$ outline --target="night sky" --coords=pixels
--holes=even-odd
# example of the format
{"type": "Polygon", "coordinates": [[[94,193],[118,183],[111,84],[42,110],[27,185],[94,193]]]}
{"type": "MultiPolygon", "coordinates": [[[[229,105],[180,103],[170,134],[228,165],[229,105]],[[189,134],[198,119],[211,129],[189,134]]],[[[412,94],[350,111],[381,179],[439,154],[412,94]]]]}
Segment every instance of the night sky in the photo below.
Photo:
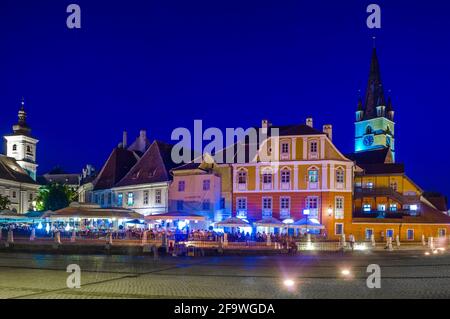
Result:
{"type": "Polygon", "coordinates": [[[396,132],[397,160],[406,164],[407,174],[426,190],[436,190],[450,195],[448,113],[450,82],[450,5],[448,1],[356,1],[340,1],[182,0],[120,1],[42,0],[38,1],[0,0],[0,135],[9,133],[16,117],[21,97],[25,98],[32,133],[40,140],[38,147],[39,175],[58,165],[70,172],[80,172],[85,164],[92,163],[99,169],[111,151],[121,140],[122,131],[127,130],[131,140],[137,136],[140,129],[147,129],[149,138],[169,141],[172,130],[180,126],[192,128],[194,119],[203,119],[206,126],[224,127],[245,127],[260,125],[261,118],[269,118],[275,125],[304,123],[306,117],[312,115],[317,128],[329,123],[334,125],[334,143],[345,153],[353,151],[354,121],[359,89],[365,91],[369,68],[372,40],[375,34],[385,91],[391,90],[396,114],[396,132]],[[382,29],[374,31],[366,27],[366,6],[377,2],[382,8],[382,29]],[[80,4],[82,11],[82,30],[69,30],[66,26],[66,7],[71,3],[80,4]]]}

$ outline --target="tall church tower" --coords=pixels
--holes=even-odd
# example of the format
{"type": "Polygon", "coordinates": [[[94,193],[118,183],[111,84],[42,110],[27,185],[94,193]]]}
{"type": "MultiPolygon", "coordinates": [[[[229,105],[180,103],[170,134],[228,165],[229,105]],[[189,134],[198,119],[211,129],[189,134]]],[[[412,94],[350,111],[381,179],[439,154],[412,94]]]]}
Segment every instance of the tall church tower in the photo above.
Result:
{"type": "Polygon", "coordinates": [[[395,131],[394,112],[390,97],[386,103],[383,87],[381,79],[380,68],[377,56],[376,48],[373,48],[371,62],[368,84],[364,101],[360,100],[356,111],[355,132],[355,152],[362,152],[385,148],[389,149],[391,153],[393,162],[395,162],[395,131]]]}
{"type": "Polygon", "coordinates": [[[30,127],[27,125],[26,120],[27,115],[24,106],[24,101],[22,98],[21,106],[18,115],[18,123],[13,126],[13,134],[5,136],[6,142],[6,155],[15,159],[18,164],[35,180],[37,175],[36,151],[36,147],[38,140],[32,137],[30,127]]]}

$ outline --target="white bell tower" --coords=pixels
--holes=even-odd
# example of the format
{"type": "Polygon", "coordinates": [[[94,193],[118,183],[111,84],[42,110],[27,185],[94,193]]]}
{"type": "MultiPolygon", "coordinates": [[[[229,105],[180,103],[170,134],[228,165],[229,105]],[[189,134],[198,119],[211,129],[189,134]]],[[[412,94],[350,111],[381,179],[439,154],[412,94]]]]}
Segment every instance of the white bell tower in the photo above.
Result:
{"type": "Polygon", "coordinates": [[[5,136],[6,142],[6,155],[15,159],[18,164],[35,180],[37,175],[36,150],[36,146],[39,141],[31,136],[31,128],[27,125],[26,120],[27,115],[24,108],[24,101],[22,98],[21,107],[18,113],[18,123],[13,126],[13,134],[5,136]]]}

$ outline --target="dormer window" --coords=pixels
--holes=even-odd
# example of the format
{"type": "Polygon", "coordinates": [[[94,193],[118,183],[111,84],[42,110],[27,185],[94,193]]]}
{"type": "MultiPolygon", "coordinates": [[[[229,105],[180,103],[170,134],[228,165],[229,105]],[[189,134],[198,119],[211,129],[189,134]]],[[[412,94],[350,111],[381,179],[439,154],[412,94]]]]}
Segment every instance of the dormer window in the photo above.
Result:
{"type": "Polygon", "coordinates": [[[344,169],[339,167],[336,171],[336,187],[339,189],[345,188],[344,187],[345,176],[344,169]]]}
{"type": "Polygon", "coordinates": [[[314,140],[309,143],[309,158],[312,159],[317,159],[318,157],[318,141],[314,140]]]}
{"type": "Polygon", "coordinates": [[[289,160],[290,156],[290,146],[288,142],[282,142],[281,147],[281,159],[284,160],[289,160]]]}

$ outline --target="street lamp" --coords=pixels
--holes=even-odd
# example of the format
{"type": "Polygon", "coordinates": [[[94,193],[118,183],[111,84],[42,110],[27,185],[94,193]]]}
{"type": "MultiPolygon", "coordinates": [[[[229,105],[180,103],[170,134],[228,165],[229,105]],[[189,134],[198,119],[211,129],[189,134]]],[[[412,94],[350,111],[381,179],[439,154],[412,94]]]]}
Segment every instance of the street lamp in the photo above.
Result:
{"type": "Polygon", "coordinates": [[[329,206],[329,208],[327,210],[328,216],[331,217],[333,212],[333,210],[331,206],[329,206]]]}
{"type": "Polygon", "coordinates": [[[310,210],[308,209],[304,209],[303,211],[303,215],[306,216],[306,232],[308,235],[308,217],[310,214],[310,210]]]}

